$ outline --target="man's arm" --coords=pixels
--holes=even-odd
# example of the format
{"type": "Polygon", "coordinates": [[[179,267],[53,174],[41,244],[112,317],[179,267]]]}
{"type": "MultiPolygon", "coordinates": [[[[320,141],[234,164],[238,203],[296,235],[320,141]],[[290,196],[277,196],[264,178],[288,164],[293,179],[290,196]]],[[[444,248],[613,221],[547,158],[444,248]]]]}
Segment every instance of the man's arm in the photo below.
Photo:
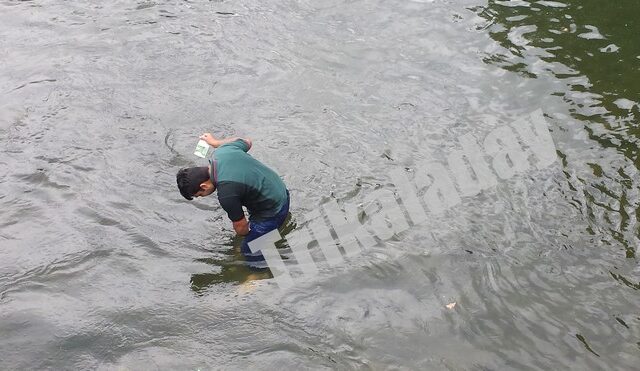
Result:
{"type": "Polygon", "coordinates": [[[249,224],[245,216],[241,200],[242,189],[235,183],[222,182],[219,186],[218,193],[218,197],[221,207],[226,211],[229,218],[232,222],[234,230],[237,234],[243,236],[249,234],[249,224]]]}
{"type": "Polygon", "coordinates": [[[249,232],[249,224],[245,217],[243,217],[243,218],[237,221],[233,222],[233,227],[235,231],[238,235],[244,236],[248,234],[249,232]]]}
{"type": "Polygon", "coordinates": [[[229,138],[223,139],[217,139],[210,133],[205,133],[198,138],[203,140],[212,147],[217,148],[225,144],[234,142],[240,139],[244,141],[248,145],[247,151],[251,148],[252,144],[251,140],[246,138],[236,137],[229,138]]]}

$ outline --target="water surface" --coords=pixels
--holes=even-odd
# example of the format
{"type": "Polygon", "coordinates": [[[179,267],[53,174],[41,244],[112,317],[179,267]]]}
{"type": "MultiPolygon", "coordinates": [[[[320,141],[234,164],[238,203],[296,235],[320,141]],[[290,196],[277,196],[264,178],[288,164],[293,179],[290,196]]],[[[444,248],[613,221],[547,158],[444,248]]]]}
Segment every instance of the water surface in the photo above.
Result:
{"type": "Polygon", "coordinates": [[[0,1],[0,175],[0,365],[2,369],[272,369],[315,368],[338,369],[634,369],[640,361],[640,272],[638,268],[638,125],[640,90],[639,4],[633,1],[417,1],[227,2],[110,2],[0,1]],[[282,291],[263,272],[256,275],[243,267],[231,227],[215,198],[187,202],[176,192],[175,173],[181,167],[202,164],[192,153],[201,132],[252,137],[254,155],[281,173],[292,194],[292,224],[328,199],[358,203],[376,188],[393,188],[388,172],[400,167],[417,174],[426,161],[444,161],[464,133],[479,138],[540,108],[546,116],[559,158],[552,166],[516,176],[351,259],[337,269],[322,265],[319,276],[282,291]]]}

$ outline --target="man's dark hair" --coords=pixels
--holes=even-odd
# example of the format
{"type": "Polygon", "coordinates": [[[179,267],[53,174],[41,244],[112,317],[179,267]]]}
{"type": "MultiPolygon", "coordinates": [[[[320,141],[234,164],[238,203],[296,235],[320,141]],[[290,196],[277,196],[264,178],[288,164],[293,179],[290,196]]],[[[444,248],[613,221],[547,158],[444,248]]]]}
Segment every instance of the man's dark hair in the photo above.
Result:
{"type": "Polygon", "coordinates": [[[194,167],[188,168],[180,169],[176,175],[177,185],[182,196],[189,200],[193,200],[193,195],[200,190],[200,184],[210,179],[208,167],[194,167]]]}

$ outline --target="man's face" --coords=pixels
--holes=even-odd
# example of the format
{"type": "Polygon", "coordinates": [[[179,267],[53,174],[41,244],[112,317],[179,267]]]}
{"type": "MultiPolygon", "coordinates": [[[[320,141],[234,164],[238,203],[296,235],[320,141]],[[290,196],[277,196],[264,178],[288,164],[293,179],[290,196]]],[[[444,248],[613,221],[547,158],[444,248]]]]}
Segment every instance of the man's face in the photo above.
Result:
{"type": "Polygon", "coordinates": [[[195,197],[203,197],[207,196],[211,194],[215,191],[215,188],[210,180],[207,181],[202,183],[201,182],[199,191],[192,196],[195,197]]]}

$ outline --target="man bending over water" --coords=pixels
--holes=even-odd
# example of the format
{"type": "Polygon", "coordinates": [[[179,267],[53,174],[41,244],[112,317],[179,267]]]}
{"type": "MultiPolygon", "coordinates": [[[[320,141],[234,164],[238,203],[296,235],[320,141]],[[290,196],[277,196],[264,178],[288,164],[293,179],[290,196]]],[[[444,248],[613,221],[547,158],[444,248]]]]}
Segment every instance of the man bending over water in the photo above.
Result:
{"type": "Polygon", "coordinates": [[[234,230],[238,235],[245,236],[241,250],[247,261],[259,261],[263,260],[261,253],[251,253],[247,243],[279,227],[284,223],[289,211],[289,193],[284,183],[275,172],[247,153],[252,145],[250,140],[237,137],[220,140],[205,132],[200,138],[216,149],[214,153],[214,158],[209,160],[209,166],[187,168],[179,170],[176,177],[180,193],[188,200],[198,197],[208,196],[217,190],[219,203],[226,212],[233,225],[234,230]],[[243,206],[247,209],[249,216],[249,221],[245,217],[243,206]]]}

